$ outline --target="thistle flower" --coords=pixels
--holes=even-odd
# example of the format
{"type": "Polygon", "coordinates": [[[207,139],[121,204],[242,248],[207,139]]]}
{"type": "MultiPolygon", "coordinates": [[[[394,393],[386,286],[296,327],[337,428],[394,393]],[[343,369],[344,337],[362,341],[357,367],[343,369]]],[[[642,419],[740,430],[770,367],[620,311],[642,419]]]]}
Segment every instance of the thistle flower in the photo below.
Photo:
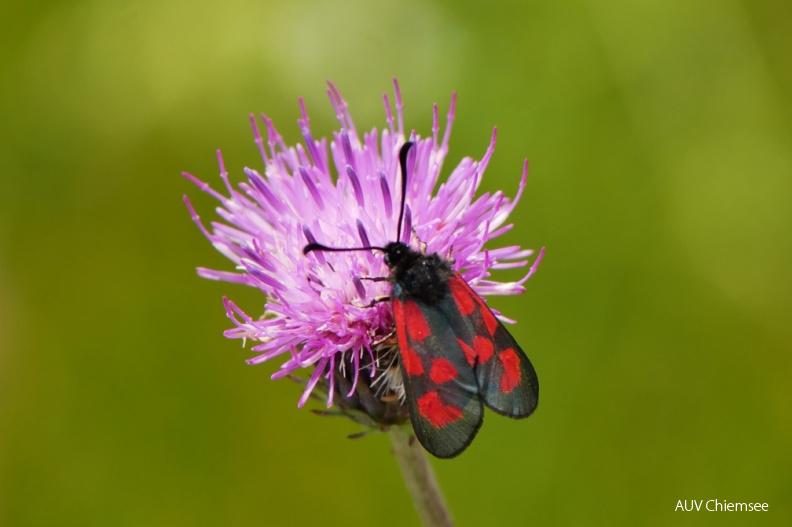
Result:
{"type": "MultiPolygon", "coordinates": [[[[399,87],[395,80],[395,115],[385,94],[386,128],[359,135],[336,87],[330,82],[328,94],[341,126],[330,141],[313,139],[303,99],[299,101],[302,117],[297,121],[305,143],[287,146],[269,118],[262,116],[267,138],[265,143],[254,115],[250,119],[264,166],[263,173],[247,167],[244,171],[248,181],[231,186],[219,151],[220,175],[226,188],[226,196],[190,174],[183,175],[220,202],[217,212],[222,220],[206,228],[185,195],[185,201],[194,221],[213,245],[236,265],[236,272],[198,268],[199,276],[257,287],[265,294],[263,316],[251,316],[230,300],[224,299],[225,310],[234,327],[225,332],[226,337],[255,341],[250,365],[277,358],[283,361],[273,380],[307,368],[310,373],[297,406],[302,406],[318,385],[324,386],[328,408],[336,401],[342,409],[359,409],[376,423],[402,422],[407,417],[390,303],[374,301],[390,293],[391,283],[371,279],[389,275],[381,251],[302,254],[305,245],[316,242],[340,247],[383,246],[395,239],[402,194],[398,153],[406,138],[399,87]]],[[[453,268],[482,296],[518,294],[537,266],[541,255],[520,281],[503,283],[489,279],[492,270],[525,266],[532,251],[513,246],[485,250],[484,245],[513,227],[505,222],[525,189],[527,161],[514,200],[499,192],[475,195],[495,147],[495,131],[481,161],[464,158],[435,192],[445,157],[456,108],[453,95],[441,139],[437,105],[433,109],[432,137],[422,138],[412,132],[408,140],[415,142],[415,161],[406,192],[403,239],[417,249],[424,243],[426,253],[437,253],[453,261],[453,268]]]]}

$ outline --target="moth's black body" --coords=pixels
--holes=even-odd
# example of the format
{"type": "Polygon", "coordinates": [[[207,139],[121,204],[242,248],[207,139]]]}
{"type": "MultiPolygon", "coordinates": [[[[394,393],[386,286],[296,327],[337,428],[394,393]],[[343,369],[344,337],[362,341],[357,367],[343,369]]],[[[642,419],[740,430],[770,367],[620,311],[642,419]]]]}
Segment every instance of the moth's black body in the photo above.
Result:
{"type": "Polygon", "coordinates": [[[449,263],[437,254],[426,255],[412,249],[402,242],[392,242],[385,246],[385,261],[391,270],[391,279],[395,285],[393,293],[394,297],[413,297],[421,300],[430,305],[434,305],[449,294],[448,280],[454,273],[449,263]]]}

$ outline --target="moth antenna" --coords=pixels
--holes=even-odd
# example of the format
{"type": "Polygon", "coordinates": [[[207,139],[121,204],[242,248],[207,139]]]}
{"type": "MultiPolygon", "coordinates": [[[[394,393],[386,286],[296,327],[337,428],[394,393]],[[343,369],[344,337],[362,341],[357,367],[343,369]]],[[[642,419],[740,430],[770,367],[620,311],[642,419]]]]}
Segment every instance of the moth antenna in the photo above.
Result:
{"type": "Polygon", "coordinates": [[[371,246],[348,248],[343,248],[329,247],[321,244],[315,243],[308,243],[303,249],[304,256],[311,252],[316,251],[339,252],[359,251],[366,250],[377,250],[385,252],[385,249],[381,247],[371,246]]]}
{"type": "Polygon", "coordinates": [[[412,142],[406,142],[401,148],[399,154],[399,158],[402,182],[402,189],[401,202],[396,241],[401,241],[402,227],[405,207],[407,184],[407,157],[410,150],[415,144],[412,142]]]}

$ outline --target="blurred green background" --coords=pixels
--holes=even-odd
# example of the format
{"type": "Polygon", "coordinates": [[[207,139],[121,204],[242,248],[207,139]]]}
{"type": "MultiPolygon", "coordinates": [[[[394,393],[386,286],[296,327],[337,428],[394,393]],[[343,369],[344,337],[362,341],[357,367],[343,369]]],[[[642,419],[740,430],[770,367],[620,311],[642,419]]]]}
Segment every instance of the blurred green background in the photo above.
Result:
{"type": "Polygon", "coordinates": [[[548,250],[545,260],[521,298],[494,298],[493,304],[520,323],[512,329],[539,371],[543,401],[532,419],[517,422],[492,415],[466,454],[434,466],[458,525],[789,525],[792,520],[792,272],[792,52],[792,2],[713,0],[522,2],[339,2],[166,0],[17,2],[0,5],[0,520],[2,526],[414,525],[418,523],[384,434],[349,441],[357,425],[297,410],[298,386],[268,379],[278,363],[247,367],[249,352],[220,334],[229,326],[220,300],[226,293],[252,314],[263,302],[256,290],[198,279],[194,267],[231,268],[192,225],[181,198],[187,192],[205,220],[213,218],[214,203],[179,176],[182,169],[220,186],[214,151],[219,147],[236,182],[243,167],[261,165],[248,123],[250,112],[267,112],[290,143],[299,140],[297,96],[305,96],[315,136],[327,135],[338,125],[323,90],[331,78],[344,94],[359,130],[385,126],[381,97],[396,75],[402,86],[407,127],[429,135],[433,102],[445,113],[452,90],[460,96],[446,175],[463,156],[482,156],[494,124],[499,128],[498,146],[482,187],[515,193],[524,156],[531,160],[530,182],[505,242],[548,250]],[[678,499],[769,502],[767,513],[674,512],[678,499]]]}

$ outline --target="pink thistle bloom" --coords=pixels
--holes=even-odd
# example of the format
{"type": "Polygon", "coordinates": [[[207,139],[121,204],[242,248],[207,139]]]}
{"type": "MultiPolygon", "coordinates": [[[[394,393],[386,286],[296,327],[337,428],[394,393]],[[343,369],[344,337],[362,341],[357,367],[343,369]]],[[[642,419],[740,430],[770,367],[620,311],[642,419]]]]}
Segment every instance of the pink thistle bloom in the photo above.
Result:
{"type": "MultiPolygon", "coordinates": [[[[303,255],[305,245],[316,242],[337,247],[383,246],[395,240],[402,192],[398,154],[406,140],[399,87],[394,79],[396,115],[384,94],[387,128],[358,135],[345,103],[333,83],[327,91],[341,126],[331,139],[314,140],[302,98],[299,125],[305,145],[287,146],[269,118],[262,116],[267,138],[265,144],[254,116],[250,119],[264,165],[264,173],[246,167],[247,181],[232,187],[219,152],[220,175],[228,195],[224,195],[190,174],[183,175],[220,202],[217,212],[223,222],[213,222],[207,230],[185,195],[192,218],[212,244],[236,265],[236,272],[198,268],[199,276],[257,287],[265,294],[264,316],[250,316],[229,299],[224,299],[226,314],[235,326],[224,333],[228,338],[251,339],[256,356],[246,362],[256,364],[278,357],[283,361],[275,379],[308,367],[311,372],[298,406],[302,406],[320,381],[327,390],[328,408],[339,395],[343,405],[361,408],[378,422],[404,420],[406,409],[399,400],[404,393],[392,336],[394,328],[391,304],[373,299],[391,294],[391,283],[368,278],[389,276],[381,251],[321,252],[303,255]],[[402,407],[386,409],[381,401],[402,407]]],[[[519,282],[498,282],[490,279],[491,270],[526,266],[532,251],[515,246],[485,249],[485,243],[512,229],[506,222],[526,185],[527,161],[514,200],[499,192],[475,195],[495,147],[495,131],[481,162],[465,158],[435,191],[447,150],[455,109],[455,94],[452,98],[442,139],[436,104],[431,137],[423,138],[411,132],[409,140],[414,142],[415,159],[407,190],[402,240],[418,250],[423,242],[427,253],[437,253],[453,262],[453,266],[479,295],[509,295],[524,292],[523,283],[534,273],[542,253],[519,282]]]]}

